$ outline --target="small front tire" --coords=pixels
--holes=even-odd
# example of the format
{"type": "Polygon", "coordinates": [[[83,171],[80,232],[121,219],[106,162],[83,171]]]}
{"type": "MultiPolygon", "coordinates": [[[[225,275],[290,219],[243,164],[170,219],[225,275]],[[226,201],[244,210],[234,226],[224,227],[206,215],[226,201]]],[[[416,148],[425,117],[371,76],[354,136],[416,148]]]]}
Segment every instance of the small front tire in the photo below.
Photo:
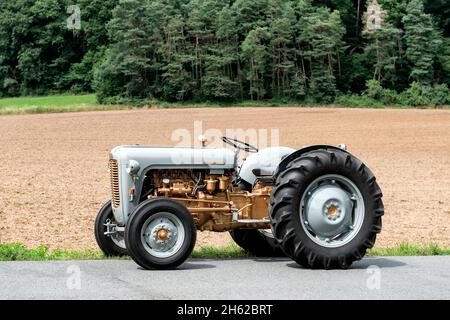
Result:
{"type": "Polygon", "coordinates": [[[125,244],[125,240],[121,234],[113,235],[105,235],[107,222],[114,223],[114,218],[112,210],[111,201],[107,201],[102,207],[99,211],[96,218],[94,228],[95,236],[97,244],[106,256],[122,256],[127,255],[127,250],[125,244]]]}
{"type": "Polygon", "coordinates": [[[177,267],[183,263],[189,256],[192,252],[196,241],[196,227],[191,215],[184,205],[169,199],[152,199],[141,203],[133,212],[130,217],[126,226],[125,235],[126,244],[129,254],[137,264],[146,269],[172,269],[177,267]]]}

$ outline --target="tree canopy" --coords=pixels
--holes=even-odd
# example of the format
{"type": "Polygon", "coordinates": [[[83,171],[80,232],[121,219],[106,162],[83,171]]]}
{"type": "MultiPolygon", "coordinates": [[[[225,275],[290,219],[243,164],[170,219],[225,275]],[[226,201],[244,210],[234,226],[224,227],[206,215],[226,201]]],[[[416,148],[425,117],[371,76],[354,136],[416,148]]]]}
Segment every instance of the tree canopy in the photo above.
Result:
{"type": "Polygon", "coordinates": [[[17,0],[0,2],[0,96],[9,96],[63,92],[96,92],[101,102],[119,101],[123,99],[159,99],[169,101],[230,101],[271,99],[328,103],[343,95],[373,94],[372,98],[404,92],[436,95],[435,88],[442,97],[440,103],[450,103],[448,87],[450,80],[450,4],[443,0],[245,0],[77,0],[81,15],[81,30],[70,30],[67,26],[69,0],[17,0]]]}

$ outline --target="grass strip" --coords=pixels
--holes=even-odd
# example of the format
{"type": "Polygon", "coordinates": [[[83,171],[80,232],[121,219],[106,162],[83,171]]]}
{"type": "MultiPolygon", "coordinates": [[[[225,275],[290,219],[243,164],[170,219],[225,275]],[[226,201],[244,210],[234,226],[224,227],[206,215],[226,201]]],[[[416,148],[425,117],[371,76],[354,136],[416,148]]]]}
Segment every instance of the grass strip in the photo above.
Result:
{"type": "MultiPolygon", "coordinates": [[[[111,258],[106,256],[99,250],[90,249],[76,250],[60,249],[50,250],[47,246],[42,246],[35,248],[28,248],[24,245],[19,243],[8,243],[4,244],[0,244],[0,261],[45,261],[68,260],[88,260],[111,259],[118,259],[117,257],[111,258]]],[[[429,244],[421,246],[405,243],[401,243],[400,245],[388,248],[375,248],[368,251],[367,256],[425,256],[450,255],[450,248],[439,246],[435,244],[429,244]]],[[[212,259],[241,258],[251,257],[249,254],[235,244],[231,244],[226,247],[203,246],[198,248],[192,253],[191,258],[212,259]]],[[[120,258],[121,259],[128,259],[128,257],[120,258]]]]}
{"type": "MultiPolygon", "coordinates": [[[[139,108],[165,109],[190,108],[217,108],[240,107],[290,107],[294,108],[309,107],[350,108],[365,108],[369,109],[378,108],[397,108],[408,109],[414,107],[390,106],[366,104],[360,102],[346,103],[345,102],[334,104],[322,105],[311,103],[300,103],[296,102],[271,100],[267,101],[243,101],[232,103],[204,102],[195,103],[191,102],[187,102],[171,103],[162,101],[154,100],[145,101],[137,103],[131,100],[119,103],[103,104],[98,104],[95,94],[73,95],[68,94],[64,95],[57,95],[30,97],[4,98],[0,99],[0,115],[34,114],[43,113],[77,112],[86,111],[121,110],[139,108]]],[[[442,109],[448,109],[450,106],[441,106],[442,109]]],[[[431,106],[422,108],[436,108],[431,106]]]]}

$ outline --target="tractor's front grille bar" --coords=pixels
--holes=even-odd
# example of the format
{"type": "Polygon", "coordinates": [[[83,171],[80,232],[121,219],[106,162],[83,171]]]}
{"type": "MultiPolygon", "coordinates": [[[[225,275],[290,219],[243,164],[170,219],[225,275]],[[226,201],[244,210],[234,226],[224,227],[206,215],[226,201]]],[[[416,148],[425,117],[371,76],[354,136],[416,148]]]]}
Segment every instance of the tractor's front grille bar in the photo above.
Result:
{"type": "Polygon", "coordinates": [[[109,167],[111,183],[112,197],[112,206],[116,208],[120,206],[120,200],[119,179],[119,175],[118,164],[117,160],[111,159],[109,162],[109,167]]]}

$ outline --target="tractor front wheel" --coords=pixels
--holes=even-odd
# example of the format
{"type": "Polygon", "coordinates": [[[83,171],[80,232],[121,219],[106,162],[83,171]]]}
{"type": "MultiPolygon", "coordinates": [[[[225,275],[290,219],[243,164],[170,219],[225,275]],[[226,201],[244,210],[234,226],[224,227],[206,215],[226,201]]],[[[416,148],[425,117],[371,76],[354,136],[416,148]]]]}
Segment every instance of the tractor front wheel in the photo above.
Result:
{"type": "Polygon", "coordinates": [[[133,212],[130,217],[126,226],[125,233],[126,244],[129,254],[135,262],[145,269],[172,269],[182,264],[190,255],[194,247],[196,240],[196,228],[191,215],[184,205],[169,199],[152,199],[141,203],[133,212]]]}
{"type": "Polygon", "coordinates": [[[123,233],[109,234],[111,235],[106,234],[108,224],[114,224],[114,218],[111,205],[111,201],[107,201],[102,207],[98,213],[95,222],[94,228],[96,241],[100,248],[106,256],[120,256],[127,255],[127,251],[124,238],[123,233]]]}

